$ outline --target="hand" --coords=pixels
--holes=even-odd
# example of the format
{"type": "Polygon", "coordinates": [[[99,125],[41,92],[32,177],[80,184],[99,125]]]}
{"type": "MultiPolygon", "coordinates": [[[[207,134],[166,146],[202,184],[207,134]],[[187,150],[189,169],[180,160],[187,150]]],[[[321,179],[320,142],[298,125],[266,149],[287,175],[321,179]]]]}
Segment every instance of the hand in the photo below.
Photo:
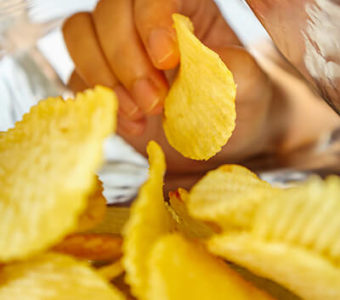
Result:
{"type": "Polygon", "coordinates": [[[92,13],[79,13],[72,16],[65,22],[63,29],[64,36],[68,50],[75,64],[75,70],[70,81],[70,86],[75,90],[100,84],[113,88],[119,99],[119,114],[118,133],[141,153],[145,154],[145,146],[150,139],[156,140],[166,152],[169,173],[186,173],[204,171],[224,162],[237,162],[262,152],[279,147],[283,137],[289,114],[283,98],[278,96],[272,83],[253,58],[243,47],[240,41],[224,19],[213,0],[101,0],[92,13]],[[180,60],[171,15],[176,12],[189,16],[194,23],[195,33],[202,42],[217,52],[233,73],[237,86],[236,108],[237,112],[236,128],[231,139],[219,154],[207,162],[198,162],[186,159],[169,146],[162,130],[161,115],[164,99],[175,74],[180,60]]]}

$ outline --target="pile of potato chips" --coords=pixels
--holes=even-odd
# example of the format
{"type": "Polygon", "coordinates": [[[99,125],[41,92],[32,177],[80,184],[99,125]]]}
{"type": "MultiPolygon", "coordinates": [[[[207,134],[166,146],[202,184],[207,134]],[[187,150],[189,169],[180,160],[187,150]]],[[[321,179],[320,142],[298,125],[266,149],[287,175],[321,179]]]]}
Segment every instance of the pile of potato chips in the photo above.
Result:
{"type": "MultiPolygon", "coordinates": [[[[102,86],[79,94],[73,99],[50,98],[39,103],[12,129],[0,135],[0,299],[138,299],[142,300],[235,299],[340,299],[340,178],[332,175],[325,180],[315,177],[304,183],[288,189],[275,188],[242,166],[224,165],[208,173],[189,191],[180,188],[169,194],[169,199],[163,199],[163,178],[166,171],[165,157],[159,145],[152,141],[148,143],[149,175],[132,207],[107,207],[101,183],[95,173],[101,164],[103,139],[116,127],[117,101],[113,92],[102,86]]],[[[221,79],[226,74],[215,55],[200,46],[189,30],[190,24],[186,18],[176,14],[175,20],[183,61],[179,78],[166,102],[164,127],[170,142],[189,157],[205,159],[215,154],[231,133],[233,119],[223,128],[219,126],[232,108],[234,92],[230,91],[229,104],[213,103],[209,106],[205,96],[196,103],[200,109],[184,116],[177,126],[173,106],[181,105],[178,97],[183,97],[184,106],[191,106],[193,85],[185,91],[183,84],[189,85],[190,66],[197,61],[190,54],[198,49],[204,51],[212,65],[219,64],[221,79]],[[217,119],[216,123],[205,123],[206,128],[193,139],[178,135],[178,129],[187,128],[189,133],[205,109],[208,113],[202,118],[217,119]],[[206,129],[216,133],[216,138],[209,147],[196,144],[206,129]]]]}

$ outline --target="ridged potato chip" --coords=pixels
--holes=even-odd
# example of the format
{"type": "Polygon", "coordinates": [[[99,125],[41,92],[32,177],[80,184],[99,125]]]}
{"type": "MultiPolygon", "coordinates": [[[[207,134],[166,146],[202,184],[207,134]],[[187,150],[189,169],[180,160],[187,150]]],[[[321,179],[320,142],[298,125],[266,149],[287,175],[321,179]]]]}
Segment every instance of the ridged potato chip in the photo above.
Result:
{"type": "Polygon", "coordinates": [[[46,253],[28,260],[24,262],[20,262],[7,265],[0,269],[0,300],[82,300],[86,299],[109,300],[122,300],[126,298],[114,287],[107,282],[84,262],[79,262],[69,257],[60,254],[46,253]]]}
{"type": "Polygon", "coordinates": [[[186,240],[178,234],[172,234],[160,238],[153,248],[151,253],[149,262],[150,276],[148,300],[182,300],[195,299],[206,300],[231,299],[235,300],[262,299],[272,299],[266,294],[258,290],[249,283],[245,281],[234,271],[227,266],[227,264],[210,254],[198,244],[186,240]]]}
{"type": "Polygon", "coordinates": [[[110,261],[115,260],[121,257],[122,253],[122,240],[121,236],[112,234],[77,233],[67,237],[61,242],[53,248],[54,251],[63,253],[68,254],[74,256],[78,258],[97,261],[110,261]]]}
{"type": "Polygon", "coordinates": [[[8,261],[26,257],[51,246],[59,241],[76,227],[79,216],[85,208],[88,196],[94,188],[95,180],[94,174],[102,160],[102,146],[104,139],[115,127],[115,118],[117,110],[117,101],[113,91],[103,87],[97,87],[93,90],[88,90],[81,94],[77,94],[76,99],[47,98],[31,109],[30,113],[24,115],[23,120],[16,123],[15,127],[0,136],[0,237],[0,261],[8,261]]]}
{"type": "Polygon", "coordinates": [[[80,232],[86,231],[94,227],[101,222],[104,218],[106,213],[107,203],[105,198],[103,194],[103,186],[100,180],[97,175],[96,180],[96,186],[94,191],[89,196],[87,202],[87,206],[85,210],[81,215],[78,222],[77,231],[80,232]]]}
{"type": "Polygon", "coordinates": [[[180,187],[177,191],[169,193],[169,201],[170,205],[167,206],[169,210],[175,221],[176,229],[182,233],[186,236],[190,238],[207,238],[211,236],[214,232],[213,228],[207,224],[204,223],[191,217],[188,212],[187,205],[189,195],[187,191],[181,188],[180,187]]]}
{"type": "Polygon", "coordinates": [[[153,245],[158,238],[171,230],[172,226],[171,217],[166,209],[163,197],[163,177],[166,169],[164,155],[159,145],[152,141],[147,145],[147,150],[149,157],[149,177],[140,190],[137,198],[132,206],[129,219],[123,231],[124,240],[123,247],[123,262],[126,272],[126,281],[130,284],[133,295],[142,300],[147,299],[145,295],[147,288],[148,271],[147,266],[146,259],[153,245]]]}
{"type": "Polygon", "coordinates": [[[226,143],[234,130],[236,114],[235,109],[235,103],[236,87],[231,73],[217,54],[205,46],[197,39],[193,33],[193,25],[187,17],[174,13],[173,18],[176,31],[180,54],[180,67],[179,72],[165,100],[163,125],[166,136],[170,145],[186,157],[198,160],[206,160],[215,155],[226,143]]]}
{"type": "Polygon", "coordinates": [[[268,197],[274,197],[277,191],[268,183],[260,179],[253,173],[244,167],[237,165],[222,165],[221,167],[209,172],[191,189],[188,204],[189,213],[193,216],[202,220],[214,222],[225,229],[236,228],[247,228],[252,220],[252,215],[259,203],[268,197]]]}
{"type": "Polygon", "coordinates": [[[340,178],[333,176],[324,181],[315,178],[300,186],[287,190],[283,190],[273,198],[263,202],[255,210],[251,225],[247,231],[236,233],[227,233],[221,236],[213,237],[208,243],[209,249],[214,253],[243,266],[257,274],[269,278],[286,287],[302,298],[315,300],[328,299],[340,299],[340,182],[340,178]]]}

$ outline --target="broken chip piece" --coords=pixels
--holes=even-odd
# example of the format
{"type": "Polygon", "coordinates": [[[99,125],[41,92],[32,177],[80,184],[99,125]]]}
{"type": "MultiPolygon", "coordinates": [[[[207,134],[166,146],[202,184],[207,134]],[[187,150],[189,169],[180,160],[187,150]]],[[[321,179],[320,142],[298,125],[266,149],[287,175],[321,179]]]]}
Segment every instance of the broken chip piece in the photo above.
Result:
{"type": "Polygon", "coordinates": [[[177,76],[165,100],[163,125],[166,136],[170,145],[186,157],[198,160],[206,160],[215,155],[226,143],[234,130],[236,117],[235,104],[236,87],[231,73],[217,54],[205,46],[197,39],[193,33],[193,26],[190,20],[186,17],[179,14],[173,14],[174,25],[177,33],[177,37],[180,54],[180,68],[177,76]]]}
{"type": "Polygon", "coordinates": [[[21,259],[48,248],[59,241],[76,227],[79,216],[85,208],[88,196],[93,190],[95,183],[95,173],[102,161],[102,145],[105,137],[115,128],[117,107],[117,101],[114,93],[109,89],[99,86],[92,90],[88,90],[83,93],[78,93],[75,99],[48,98],[32,108],[30,112],[23,116],[23,120],[16,123],[15,127],[0,135],[0,179],[1,183],[0,196],[0,261],[4,262],[16,259],[21,259]]]}

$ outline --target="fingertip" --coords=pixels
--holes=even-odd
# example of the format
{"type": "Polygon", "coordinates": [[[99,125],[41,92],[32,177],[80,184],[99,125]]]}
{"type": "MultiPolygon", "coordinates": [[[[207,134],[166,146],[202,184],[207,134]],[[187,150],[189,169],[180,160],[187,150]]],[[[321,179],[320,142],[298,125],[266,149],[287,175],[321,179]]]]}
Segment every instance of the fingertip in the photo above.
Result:
{"type": "Polygon", "coordinates": [[[150,33],[148,38],[147,49],[154,66],[159,69],[164,70],[175,68],[179,62],[179,52],[176,37],[174,32],[169,30],[165,28],[154,28],[150,33]]]}

